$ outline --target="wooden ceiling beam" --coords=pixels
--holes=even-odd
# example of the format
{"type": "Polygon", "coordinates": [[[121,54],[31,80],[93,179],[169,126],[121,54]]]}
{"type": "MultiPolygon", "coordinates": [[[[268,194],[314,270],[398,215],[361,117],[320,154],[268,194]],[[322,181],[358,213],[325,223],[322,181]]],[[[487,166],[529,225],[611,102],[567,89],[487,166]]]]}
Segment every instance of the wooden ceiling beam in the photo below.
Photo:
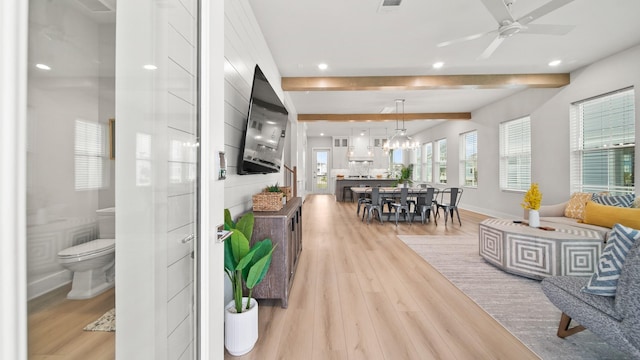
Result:
{"type": "Polygon", "coordinates": [[[378,90],[423,90],[446,89],[489,89],[512,88],[558,88],[569,84],[570,80],[568,72],[558,74],[499,74],[457,75],[409,76],[372,76],[350,77],[282,77],[282,90],[287,91],[339,91],[378,90]]]}
{"type": "Polygon", "coordinates": [[[304,122],[319,121],[332,121],[341,122],[350,121],[365,122],[370,121],[375,122],[379,121],[400,120],[410,121],[413,120],[467,120],[471,119],[471,113],[465,112],[461,112],[459,113],[405,113],[403,117],[402,114],[399,118],[397,113],[393,113],[355,114],[298,114],[298,121],[304,122]]]}

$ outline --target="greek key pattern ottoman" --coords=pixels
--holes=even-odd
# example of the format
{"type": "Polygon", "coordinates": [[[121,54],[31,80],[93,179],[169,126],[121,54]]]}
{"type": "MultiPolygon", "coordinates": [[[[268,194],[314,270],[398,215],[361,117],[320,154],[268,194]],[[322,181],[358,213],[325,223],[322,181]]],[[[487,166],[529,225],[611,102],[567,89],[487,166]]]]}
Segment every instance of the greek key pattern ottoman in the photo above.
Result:
{"type": "Polygon", "coordinates": [[[548,231],[521,224],[514,223],[510,220],[500,219],[487,219],[479,224],[479,254],[490,263],[508,272],[535,279],[542,279],[549,276],[561,275],[590,276],[595,272],[598,259],[604,244],[604,239],[597,232],[561,224],[541,223],[541,226],[554,227],[555,231],[548,231]]]}

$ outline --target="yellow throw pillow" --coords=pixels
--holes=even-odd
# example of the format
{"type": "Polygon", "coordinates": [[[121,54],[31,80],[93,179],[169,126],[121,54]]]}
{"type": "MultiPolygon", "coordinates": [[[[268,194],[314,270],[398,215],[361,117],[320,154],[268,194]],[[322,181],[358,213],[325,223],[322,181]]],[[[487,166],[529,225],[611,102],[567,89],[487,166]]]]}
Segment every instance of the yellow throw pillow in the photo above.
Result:
{"type": "Polygon", "coordinates": [[[636,229],[640,229],[640,209],[603,205],[589,201],[585,207],[583,223],[611,228],[617,223],[636,229]]]}
{"type": "Polygon", "coordinates": [[[564,214],[566,218],[567,217],[582,220],[584,217],[584,211],[586,203],[591,200],[593,194],[589,193],[585,193],[577,192],[572,194],[570,199],[567,204],[564,214]]]}

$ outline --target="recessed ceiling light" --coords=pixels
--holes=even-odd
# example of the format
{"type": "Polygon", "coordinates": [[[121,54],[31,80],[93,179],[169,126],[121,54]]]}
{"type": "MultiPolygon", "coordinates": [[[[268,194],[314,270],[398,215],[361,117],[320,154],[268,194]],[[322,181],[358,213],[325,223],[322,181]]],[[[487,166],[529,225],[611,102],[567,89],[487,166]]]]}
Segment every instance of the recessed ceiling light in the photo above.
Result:
{"type": "Polygon", "coordinates": [[[326,70],[328,67],[329,66],[325,63],[320,63],[319,65],[318,63],[318,68],[321,70],[326,70]]]}
{"type": "Polygon", "coordinates": [[[435,69],[439,69],[443,67],[444,63],[445,62],[437,62],[432,65],[432,67],[435,69]]]}
{"type": "Polygon", "coordinates": [[[324,136],[324,133],[320,133],[320,136],[324,136]]]}
{"type": "Polygon", "coordinates": [[[156,70],[157,68],[158,67],[152,64],[147,64],[143,66],[144,69],[149,70],[156,70]]]}
{"type": "Polygon", "coordinates": [[[51,67],[45,64],[44,64],[39,63],[35,65],[38,69],[45,70],[51,70],[51,67]]]}
{"type": "Polygon", "coordinates": [[[562,62],[562,60],[554,60],[550,62],[549,61],[548,65],[554,67],[560,65],[562,62]]]}

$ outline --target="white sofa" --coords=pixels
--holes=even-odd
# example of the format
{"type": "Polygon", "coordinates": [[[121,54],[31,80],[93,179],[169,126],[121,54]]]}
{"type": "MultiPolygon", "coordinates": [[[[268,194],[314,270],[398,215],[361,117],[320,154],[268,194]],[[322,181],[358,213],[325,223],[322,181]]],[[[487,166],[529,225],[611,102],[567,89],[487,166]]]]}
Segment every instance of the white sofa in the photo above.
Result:
{"type": "MultiPolygon", "coordinates": [[[[565,217],[565,209],[568,203],[568,201],[562,203],[553,205],[542,205],[539,210],[541,221],[544,221],[554,223],[560,223],[583,228],[596,231],[602,234],[603,238],[606,240],[611,229],[606,227],[582,223],[577,219],[565,217]]],[[[528,215],[526,211],[524,213],[528,215]]]]}

